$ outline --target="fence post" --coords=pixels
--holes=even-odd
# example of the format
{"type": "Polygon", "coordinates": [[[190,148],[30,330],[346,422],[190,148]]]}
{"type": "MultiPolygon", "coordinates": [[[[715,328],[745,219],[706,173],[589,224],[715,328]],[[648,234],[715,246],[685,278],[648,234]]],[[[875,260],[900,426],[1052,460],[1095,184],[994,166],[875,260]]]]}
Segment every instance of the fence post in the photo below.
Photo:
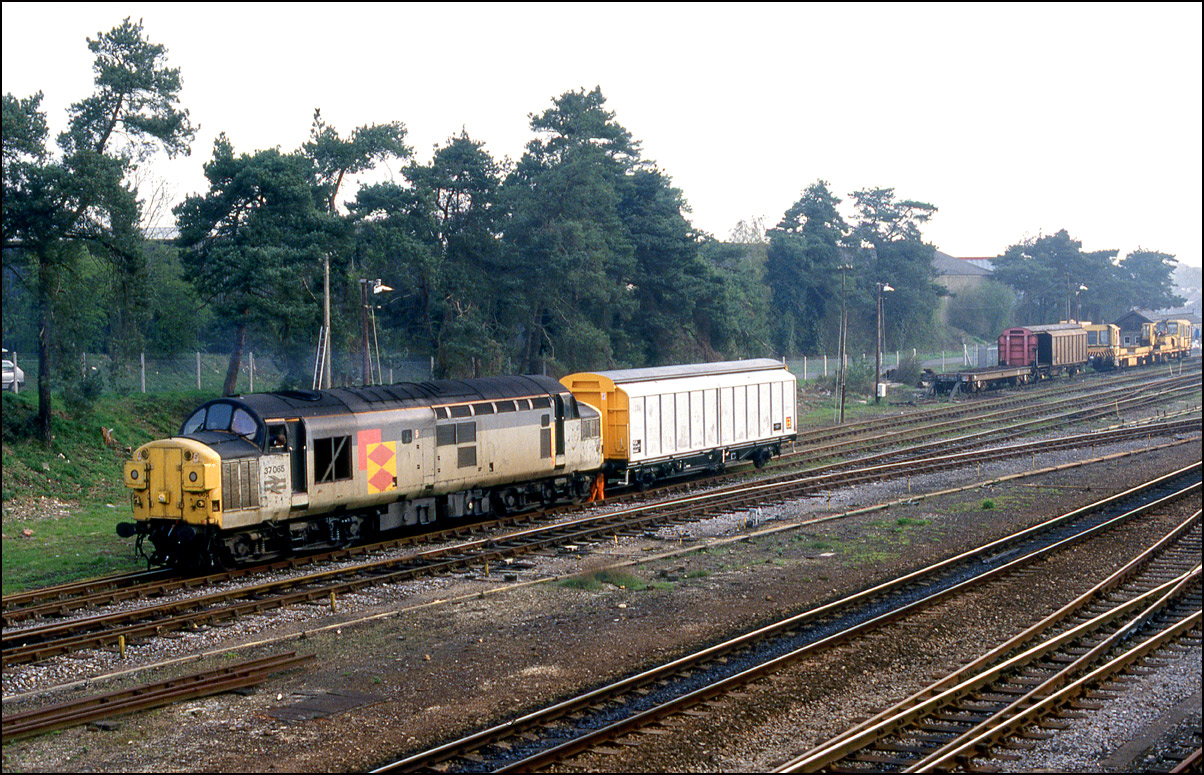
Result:
{"type": "Polygon", "coordinates": [[[144,395],[146,392],[146,378],[145,355],[144,351],[140,353],[141,390],[144,395]]]}
{"type": "Polygon", "coordinates": [[[199,350],[196,354],[196,373],[197,391],[201,390],[201,362],[199,350]]]}
{"type": "Polygon", "coordinates": [[[805,354],[803,357],[803,380],[806,381],[807,379],[807,357],[805,354]]]}
{"type": "Polygon", "coordinates": [[[827,377],[828,373],[827,360],[826,352],[823,356],[823,377],[827,377]]]}
{"type": "Polygon", "coordinates": [[[253,351],[249,351],[249,393],[254,393],[254,356],[253,351]]]}

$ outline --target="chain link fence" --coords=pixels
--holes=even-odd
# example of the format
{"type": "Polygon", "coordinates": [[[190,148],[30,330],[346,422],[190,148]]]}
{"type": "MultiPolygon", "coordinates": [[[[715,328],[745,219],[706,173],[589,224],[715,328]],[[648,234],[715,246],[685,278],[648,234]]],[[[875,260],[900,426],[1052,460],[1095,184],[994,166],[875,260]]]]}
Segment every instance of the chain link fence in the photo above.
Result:
{"type": "MultiPolygon", "coordinates": [[[[198,391],[220,395],[224,386],[230,361],[229,353],[195,352],[163,357],[142,354],[130,359],[120,359],[101,354],[83,353],[76,368],[62,370],[69,382],[91,395],[198,391]]],[[[241,357],[235,393],[263,392],[289,388],[313,388],[315,378],[314,355],[307,360],[248,350],[241,357]]],[[[374,356],[372,363],[373,382],[421,381],[431,379],[433,366],[431,359],[416,359],[409,353],[382,353],[378,362],[374,356]]],[[[363,384],[363,356],[337,356],[332,353],[330,386],[337,387],[363,384]]],[[[13,360],[25,374],[24,391],[36,390],[38,375],[37,354],[9,353],[5,357],[13,360]]]]}
{"type": "MultiPolygon", "coordinates": [[[[140,355],[132,359],[116,359],[108,355],[82,354],[78,368],[79,381],[93,394],[163,393],[196,390],[217,395],[222,391],[229,364],[229,354],[195,352],[163,357],[140,355]]],[[[242,356],[235,393],[263,392],[289,388],[313,388],[315,383],[314,353],[303,359],[249,350],[242,356]]],[[[892,350],[882,354],[881,370],[884,374],[909,358],[938,373],[966,368],[992,366],[997,363],[997,346],[991,345],[964,345],[961,351],[892,350]]],[[[434,366],[431,358],[415,358],[408,352],[381,352],[379,362],[373,357],[373,382],[424,381],[432,378],[434,366]]],[[[811,381],[833,378],[838,374],[838,356],[820,354],[786,359],[787,368],[800,380],[811,381]]],[[[357,354],[332,355],[330,385],[336,387],[364,384],[362,356],[357,354]]],[[[35,353],[6,354],[25,374],[24,391],[36,390],[38,367],[35,353]]],[[[847,354],[847,363],[874,366],[874,353],[847,354]]]]}

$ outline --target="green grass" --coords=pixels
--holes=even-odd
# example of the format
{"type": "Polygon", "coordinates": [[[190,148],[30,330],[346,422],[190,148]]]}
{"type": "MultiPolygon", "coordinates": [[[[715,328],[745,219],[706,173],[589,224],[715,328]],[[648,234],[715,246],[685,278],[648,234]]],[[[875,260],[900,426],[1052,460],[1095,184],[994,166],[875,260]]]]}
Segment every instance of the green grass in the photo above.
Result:
{"type": "Polygon", "coordinates": [[[639,591],[664,586],[657,584],[649,584],[638,577],[626,572],[615,569],[603,569],[587,572],[559,582],[562,587],[592,591],[597,591],[609,585],[630,590],[639,591]]]}
{"type": "Polygon", "coordinates": [[[122,483],[122,468],[129,449],[176,432],[183,418],[200,403],[214,396],[193,391],[160,395],[105,396],[86,406],[71,406],[56,396],[52,421],[52,442],[48,447],[35,437],[37,402],[34,390],[17,395],[3,393],[3,449],[0,500],[3,504],[3,593],[139,568],[131,542],[115,536],[115,523],[131,518],[126,491],[122,483]],[[100,428],[111,428],[117,447],[106,446],[100,428]],[[32,512],[28,518],[17,515],[32,512]]]}

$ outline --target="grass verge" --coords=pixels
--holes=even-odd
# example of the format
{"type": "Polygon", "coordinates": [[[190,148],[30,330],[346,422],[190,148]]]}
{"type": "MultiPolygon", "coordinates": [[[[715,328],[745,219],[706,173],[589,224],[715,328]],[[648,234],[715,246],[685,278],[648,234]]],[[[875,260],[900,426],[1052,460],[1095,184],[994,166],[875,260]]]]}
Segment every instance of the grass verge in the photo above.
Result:
{"type": "Polygon", "coordinates": [[[169,394],[139,394],[101,397],[89,405],[70,405],[56,396],[49,447],[36,438],[37,398],[33,390],[17,395],[2,393],[2,474],[0,478],[0,503],[3,515],[3,594],[142,567],[133,555],[132,543],[115,535],[116,522],[129,519],[126,490],[122,484],[122,467],[130,449],[176,432],[183,417],[212,395],[193,391],[169,394]],[[113,442],[107,444],[102,429],[107,429],[113,442]]]}

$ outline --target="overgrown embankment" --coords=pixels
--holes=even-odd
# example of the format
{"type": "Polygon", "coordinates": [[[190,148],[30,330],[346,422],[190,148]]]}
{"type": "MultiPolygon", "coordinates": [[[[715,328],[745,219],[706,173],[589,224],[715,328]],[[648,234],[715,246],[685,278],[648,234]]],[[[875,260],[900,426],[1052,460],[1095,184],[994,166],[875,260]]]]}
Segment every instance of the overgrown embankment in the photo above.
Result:
{"type": "Polygon", "coordinates": [[[2,473],[0,477],[0,500],[3,506],[3,590],[6,594],[20,589],[137,568],[130,541],[116,537],[114,524],[130,516],[122,481],[122,467],[129,450],[152,439],[175,433],[186,414],[211,396],[197,392],[100,398],[90,404],[59,402],[53,414],[51,443],[48,448],[36,435],[37,399],[33,390],[17,395],[5,392],[2,397],[2,473]]]}

